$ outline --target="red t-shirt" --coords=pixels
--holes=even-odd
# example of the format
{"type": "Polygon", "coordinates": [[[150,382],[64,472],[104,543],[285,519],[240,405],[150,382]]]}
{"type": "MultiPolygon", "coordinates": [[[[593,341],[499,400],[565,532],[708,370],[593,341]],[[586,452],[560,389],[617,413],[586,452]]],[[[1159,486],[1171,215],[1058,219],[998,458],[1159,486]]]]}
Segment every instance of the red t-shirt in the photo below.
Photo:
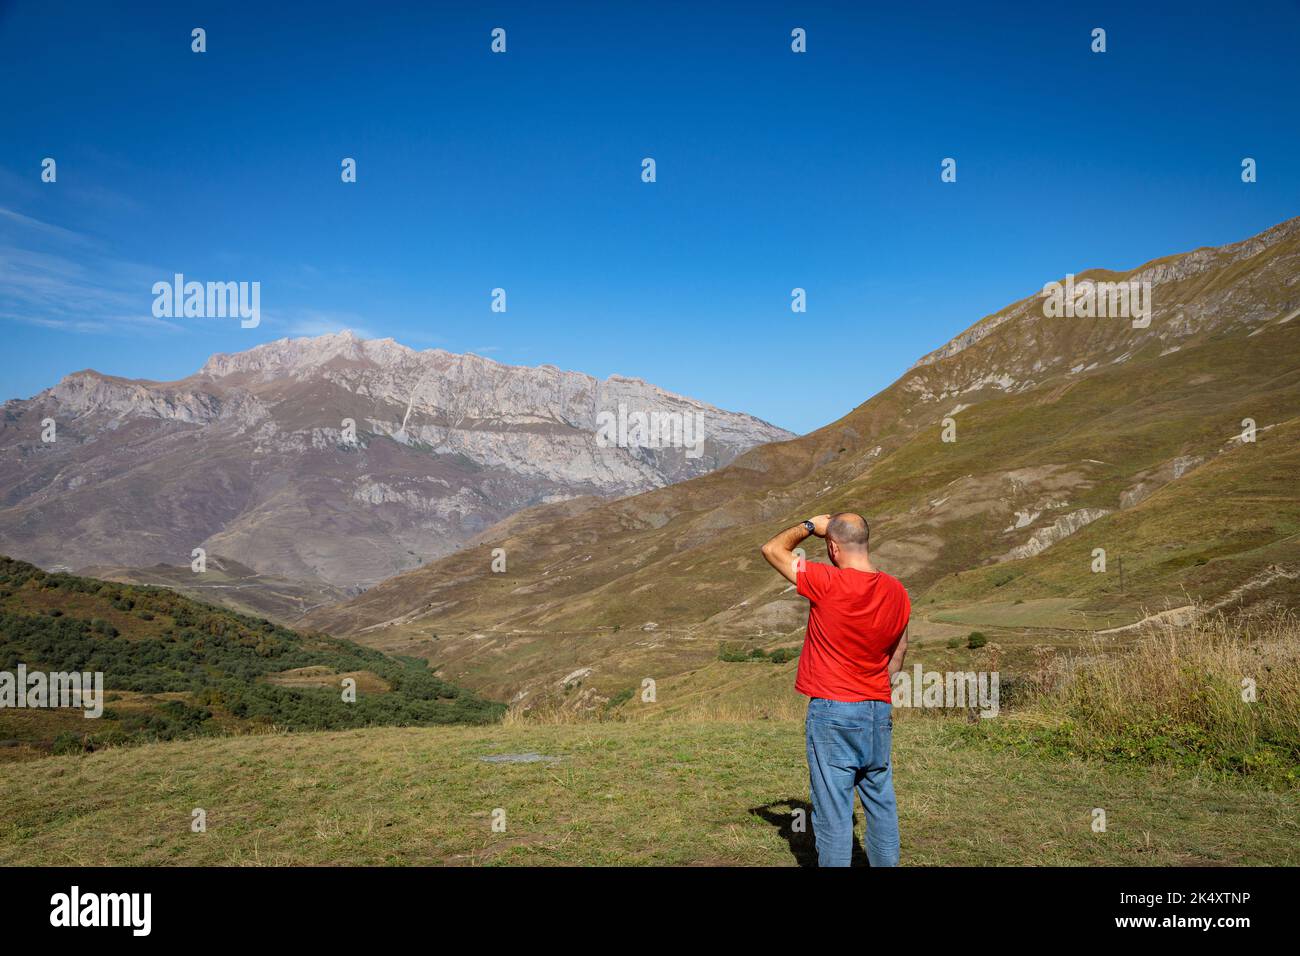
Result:
{"type": "Polygon", "coordinates": [[[891,701],[891,685],[888,673],[888,661],[910,618],[910,601],[904,586],[889,574],[838,568],[830,565],[806,562],[797,574],[797,592],[810,601],[806,638],[799,660],[795,689],[808,696],[848,702],[868,700],[891,701]]]}

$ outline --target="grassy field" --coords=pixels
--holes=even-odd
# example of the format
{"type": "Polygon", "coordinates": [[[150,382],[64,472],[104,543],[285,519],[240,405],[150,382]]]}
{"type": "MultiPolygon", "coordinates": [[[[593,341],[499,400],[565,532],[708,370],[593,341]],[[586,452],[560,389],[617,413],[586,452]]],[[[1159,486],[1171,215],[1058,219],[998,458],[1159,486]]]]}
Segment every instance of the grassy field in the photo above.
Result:
{"type": "MultiPolygon", "coordinates": [[[[656,683],[653,703],[636,694],[603,712],[508,712],[502,725],[265,734],[156,743],[30,761],[0,781],[0,864],[808,865],[814,854],[807,833],[794,831],[795,811],[809,809],[800,715],[805,701],[792,690],[795,663],[715,661],[656,683]],[[190,832],[191,812],[206,810],[208,831],[190,832]],[[491,827],[497,808],[505,811],[505,831],[491,827]],[[528,762],[484,760],[532,754],[528,762]]],[[[1036,669],[1019,672],[1013,706],[997,720],[971,722],[950,713],[896,709],[895,760],[906,863],[925,865],[1300,865],[1300,792],[1295,771],[1300,737],[1300,632],[1295,615],[1282,611],[1260,618],[1153,625],[1114,649],[1069,655],[1038,645],[1036,669]],[[1246,704],[1239,694],[1241,674],[1257,675],[1258,702],[1246,704]],[[1092,831],[1094,808],[1106,811],[1106,832],[1092,831]]],[[[928,666],[999,670],[1005,654],[992,643],[978,650],[926,647],[928,666]]],[[[311,682],[310,667],[284,678],[311,682]]]]}
{"type": "MultiPolygon", "coordinates": [[[[0,864],[399,865],[799,865],[813,859],[807,836],[791,833],[791,810],[808,807],[801,723],[784,719],[746,722],[659,722],[471,727],[391,728],[170,742],[34,761],[0,781],[0,864]],[[554,759],[525,763],[484,762],[485,756],[532,753],[554,759]],[[190,832],[191,811],[207,810],[207,833],[190,832]],[[492,832],[492,812],[505,809],[506,832],[492,832]]],[[[1199,865],[1300,864],[1300,795],[1176,771],[994,751],[949,733],[954,721],[903,714],[896,724],[895,758],[905,865],[1199,865]],[[1092,832],[1092,810],[1106,809],[1107,832],[1092,832]]]]}
{"type": "MultiPolygon", "coordinates": [[[[809,835],[794,826],[809,813],[801,715],[806,702],[793,689],[795,661],[721,659],[716,655],[679,674],[669,674],[590,709],[510,707],[502,722],[465,726],[382,726],[287,733],[283,724],[219,728],[243,735],[161,739],[125,747],[106,740],[95,752],[38,757],[35,745],[53,721],[76,725],[84,719],[58,710],[7,712],[15,749],[33,751],[0,778],[0,865],[49,864],[82,865],[809,865],[815,856],[809,835]],[[206,832],[191,831],[192,813],[206,812],[206,832]],[[506,828],[492,827],[499,810],[506,828]]],[[[954,624],[920,628],[908,666],[1002,674],[1003,709],[996,720],[969,719],[962,710],[895,708],[895,758],[905,863],[925,865],[1300,865],[1300,616],[1278,605],[1228,617],[1221,612],[1154,621],[1131,632],[1044,643],[1008,628],[991,631],[994,640],[973,648],[954,624]],[[1095,808],[1105,810],[1105,832],[1093,831],[1095,808]]],[[[253,678],[278,691],[321,694],[344,672],[291,655],[253,678]]],[[[405,671],[352,669],[364,702],[386,714],[405,671]]],[[[111,705],[126,719],[188,691],[117,691],[111,705]]],[[[49,594],[26,581],[32,602],[49,594]]]]}
{"type": "Polygon", "coordinates": [[[1071,598],[1046,598],[1026,601],[991,601],[932,613],[932,619],[937,622],[969,625],[980,627],[1077,629],[1090,622],[1076,610],[1082,600],[1071,598]]]}

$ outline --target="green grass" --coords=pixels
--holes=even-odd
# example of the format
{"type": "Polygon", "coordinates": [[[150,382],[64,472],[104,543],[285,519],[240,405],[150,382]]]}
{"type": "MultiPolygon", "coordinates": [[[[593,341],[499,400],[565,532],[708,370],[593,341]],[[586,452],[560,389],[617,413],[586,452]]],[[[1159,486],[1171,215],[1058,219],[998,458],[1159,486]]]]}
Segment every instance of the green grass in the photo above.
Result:
{"type": "MultiPolygon", "coordinates": [[[[790,810],[806,805],[808,788],[801,723],[790,719],[742,723],[695,722],[400,728],[181,741],[35,761],[0,781],[0,864],[397,865],[793,865],[810,857],[807,842],[789,843],[790,810]],[[552,763],[494,764],[480,761],[484,755],[531,752],[561,758],[552,763]],[[192,809],[207,809],[208,832],[190,833],[192,809]],[[506,810],[507,832],[492,832],[493,809],[506,810]]],[[[1300,796],[1174,771],[1001,752],[950,738],[949,722],[905,715],[896,724],[895,755],[905,865],[1093,865],[1300,864],[1300,796]],[[1093,807],[1106,809],[1107,833],[1091,831],[1093,807]]]]}

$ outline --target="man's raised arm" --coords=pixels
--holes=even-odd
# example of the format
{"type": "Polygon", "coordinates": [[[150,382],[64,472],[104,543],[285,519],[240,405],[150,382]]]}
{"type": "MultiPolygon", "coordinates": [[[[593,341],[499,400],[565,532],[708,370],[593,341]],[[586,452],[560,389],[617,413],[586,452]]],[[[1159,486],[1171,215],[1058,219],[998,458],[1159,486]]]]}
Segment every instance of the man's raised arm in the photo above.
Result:
{"type": "Polygon", "coordinates": [[[796,557],[792,550],[810,535],[825,536],[830,516],[825,514],[809,519],[813,525],[811,533],[802,522],[776,535],[762,546],[762,553],[766,560],[791,583],[797,583],[797,574],[796,557]]]}

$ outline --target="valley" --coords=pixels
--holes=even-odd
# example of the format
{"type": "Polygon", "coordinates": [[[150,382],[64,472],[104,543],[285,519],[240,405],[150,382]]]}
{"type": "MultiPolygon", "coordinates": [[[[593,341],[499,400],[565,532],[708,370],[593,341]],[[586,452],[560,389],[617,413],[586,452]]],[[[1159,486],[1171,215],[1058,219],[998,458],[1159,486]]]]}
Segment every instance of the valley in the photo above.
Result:
{"type": "MultiPolygon", "coordinates": [[[[380,583],[348,601],[309,613],[303,623],[388,650],[425,657],[447,677],[522,707],[597,707],[647,676],[663,679],[712,661],[720,641],[768,649],[800,641],[806,606],[758,555],[759,545],[775,531],[814,513],[857,510],[871,521],[874,559],[908,586],[914,603],[913,636],[927,649],[980,628],[1007,646],[1013,663],[1037,643],[1076,647],[1095,632],[1127,627],[1149,615],[1195,603],[1227,610],[1300,605],[1300,495],[1300,325],[1292,321],[1300,298],[1300,218],[1240,243],[1155,260],[1125,273],[1091,269],[1075,279],[1152,283],[1152,321],[1139,327],[1122,318],[1047,317],[1038,294],[1011,304],[923,358],[898,381],[836,422],[801,438],[759,446],[710,474],[628,498],[532,508],[483,532],[454,555],[380,583]],[[508,555],[508,572],[492,573],[490,554],[497,547],[508,555]],[[588,667],[580,689],[562,678],[588,667]],[[950,421],[957,440],[942,440],[950,421]]],[[[826,559],[816,543],[808,557],[826,559]]]]}

